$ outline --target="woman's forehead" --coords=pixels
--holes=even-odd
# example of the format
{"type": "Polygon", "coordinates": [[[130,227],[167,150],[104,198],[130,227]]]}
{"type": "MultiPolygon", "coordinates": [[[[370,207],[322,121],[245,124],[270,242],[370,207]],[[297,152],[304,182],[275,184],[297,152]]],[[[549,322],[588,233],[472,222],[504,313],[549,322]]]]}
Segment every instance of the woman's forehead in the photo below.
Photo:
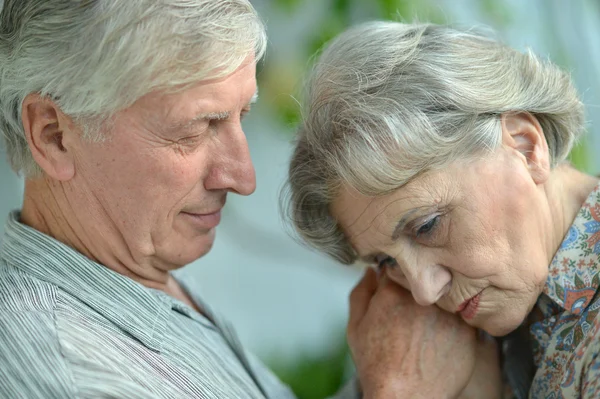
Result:
{"type": "Polygon", "coordinates": [[[337,221],[344,232],[350,236],[361,235],[370,230],[374,232],[386,228],[388,224],[417,209],[433,205],[440,202],[441,197],[439,191],[442,186],[433,184],[436,179],[432,179],[425,176],[422,176],[388,194],[380,196],[369,196],[362,194],[356,189],[347,185],[343,185],[330,207],[331,214],[337,221]]]}

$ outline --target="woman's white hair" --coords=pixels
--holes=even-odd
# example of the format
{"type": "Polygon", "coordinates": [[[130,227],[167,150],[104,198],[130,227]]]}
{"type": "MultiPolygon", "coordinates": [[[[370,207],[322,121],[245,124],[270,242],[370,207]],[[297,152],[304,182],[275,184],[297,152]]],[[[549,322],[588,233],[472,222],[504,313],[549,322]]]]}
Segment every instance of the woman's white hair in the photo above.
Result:
{"type": "Polygon", "coordinates": [[[12,168],[29,176],[39,173],[39,168],[32,157],[27,144],[21,120],[21,108],[24,97],[33,92],[53,99],[63,112],[81,124],[89,139],[100,139],[98,127],[118,111],[126,108],[144,95],[156,90],[177,90],[209,78],[225,76],[237,69],[252,52],[257,60],[261,58],[266,48],[266,36],[264,26],[248,0],[4,0],[4,6],[0,14],[0,126],[12,168]]]}
{"type": "Polygon", "coordinates": [[[328,209],[342,185],[347,185],[368,196],[382,195],[397,189],[421,173],[436,168],[441,168],[456,160],[481,155],[501,145],[501,113],[528,112],[537,118],[545,134],[553,166],[565,159],[583,126],[583,107],[568,75],[549,62],[543,61],[530,52],[523,54],[478,33],[429,24],[405,24],[393,22],[371,22],[350,29],[333,40],[320,57],[308,81],[302,122],[298,130],[297,144],[291,161],[287,194],[287,213],[299,234],[306,242],[343,263],[353,263],[357,257],[328,209]]]}

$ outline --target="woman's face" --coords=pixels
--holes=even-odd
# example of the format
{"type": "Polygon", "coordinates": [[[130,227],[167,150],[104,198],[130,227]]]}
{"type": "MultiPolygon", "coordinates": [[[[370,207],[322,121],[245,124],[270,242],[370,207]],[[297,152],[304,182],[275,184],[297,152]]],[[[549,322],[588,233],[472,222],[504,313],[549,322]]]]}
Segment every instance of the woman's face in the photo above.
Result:
{"type": "Polygon", "coordinates": [[[369,264],[384,266],[389,277],[412,292],[416,302],[422,305],[437,304],[440,308],[453,313],[458,312],[467,323],[497,336],[504,335],[518,327],[531,310],[545,283],[548,270],[548,233],[551,229],[551,213],[543,188],[532,177],[526,160],[513,149],[504,146],[492,154],[476,161],[456,162],[446,169],[427,172],[390,194],[374,198],[364,196],[346,186],[331,207],[331,211],[360,257],[369,264]]]}

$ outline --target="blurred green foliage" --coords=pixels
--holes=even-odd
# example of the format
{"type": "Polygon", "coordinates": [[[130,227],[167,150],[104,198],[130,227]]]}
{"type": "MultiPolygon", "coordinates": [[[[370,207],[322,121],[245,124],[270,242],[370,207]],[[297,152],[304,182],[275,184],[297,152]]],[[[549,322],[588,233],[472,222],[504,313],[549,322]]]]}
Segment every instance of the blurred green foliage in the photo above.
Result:
{"type": "Polygon", "coordinates": [[[589,167],[590,163],[587,140],[583,139],[576,144],[569,155],[569,159],[573,166],[578,169],[583,171],[587,171],[589,167]]]}
{"type": "Polygon", "coordinates": [[[397,20],[406,22],[417,21],[439,23],[446,22],[441,7],[438,6],[436,2],[429,0],[414,1],[398,0],[377,0],[378,6],[379,6],[380,18],[386,19],[397,20]]]}
{"type": "Polygon", "coordinates": [[[291,13],[296,10],[297,6],[298,6],[303,3],[303,0],[273,0],[273,5],[286,11],[289,13],[291,13]]]}
{"type": "Polygon", "coordinates": [[[497,29],[510,25],[513,21],[510,7],[506,3],[502,1],[492,0],[479,0],[477,3],[480,13],[488,18],[493,26],[497,29]]]}
{"type": "MultiPolygon", "coordinates": [[[[271,99],[272,106],[275,110],[275,116],[286,126],[292,127],[297,125],[300,120],[300,107],[296,97],[301,95],[300,84],[304,75],[314,61],[316,56],[325,44],[356,22],[352,17],[354,11],[365,5],[364,0],[317,0],[327,2],[326,12],[318,17],[322,20],[318,29],[308,34],[299,50],[302,59],[308,60],[308,64],[302,66],[302,70],[296,70],[296,66],[279,60],[263,67],[259,76],[259,82],[262,92],[266,92],[271,99]],[[285,81],[281,76],[289,76],[289,69],[296,71],[293,79],[285,81]],[[287,89],[287,96],[280,95],[287,89]]],[[[440,8],[436,6],[434,0],[375,0],[369,5],[372,12],[372,18],[398,20],[408,22],[415,20],[443,23],[445,19],[440,8]]],[[[273,7],[283,11],[288,17],[293,18],[293,14],[310,0],[272,0],[273,7]]]]}
{"type": "MultiPolygon", "coordinates": [[[[564,70],[568,71],[572,68],[573,62],[570,58],[560,39],[556,30],[550,23],[544,25],[544,37],[550,46],[549,47],[553,48],[552,62],[558,65],[564,70]]],[[[589,154],[587,150],[588,146],[588,139],[584,136],[577,142],[575,144],[568,158],[572,165],[578,169],[584,171],[588,170],[590,163],[589,154]]],[[[541,11],[545,20],[550,21],[554,20],[554,16],[552,14],[551,8],[544,8],[541,11]]]]}
{"type": "Polygon", "coordinates": [[[282,359],[274,358],[267,362],[269,366],[281,380],[291,388],[299,399],[308,399],[325,398],[334,395],[346,381],[347,367],[350,360],[349,350],[345,340],[341,334],[336,345],[330,351],[319,356],[315,355],[310,355],[302,356],[291,363],[282,359]]]}

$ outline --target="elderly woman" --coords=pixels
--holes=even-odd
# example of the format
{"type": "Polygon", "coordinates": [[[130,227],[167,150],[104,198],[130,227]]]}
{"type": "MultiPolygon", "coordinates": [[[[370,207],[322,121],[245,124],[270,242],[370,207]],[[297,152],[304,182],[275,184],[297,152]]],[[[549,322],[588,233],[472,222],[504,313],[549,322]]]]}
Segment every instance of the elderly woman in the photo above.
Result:
{"type": "Polygon", "coordinates": [[[564,161],[583,127],[583,108],[568,75],[530,53],[523,54],[479,34],[436,25],[375,22],[352,28],[333,41],[321,56],[309,80],[304,115],[290,169],[290,214],[299,233],[308,243],[347,265],[359,260],[379,268],[385,277],[410,291],[417,305],[433,305],[458,316],[467,324],[502,339],[501,366],[506,383],[516,397],[600,397],[600,300],[597,295],[600,284],[600,189],[598,179],[577,171],[564,161]]]}

